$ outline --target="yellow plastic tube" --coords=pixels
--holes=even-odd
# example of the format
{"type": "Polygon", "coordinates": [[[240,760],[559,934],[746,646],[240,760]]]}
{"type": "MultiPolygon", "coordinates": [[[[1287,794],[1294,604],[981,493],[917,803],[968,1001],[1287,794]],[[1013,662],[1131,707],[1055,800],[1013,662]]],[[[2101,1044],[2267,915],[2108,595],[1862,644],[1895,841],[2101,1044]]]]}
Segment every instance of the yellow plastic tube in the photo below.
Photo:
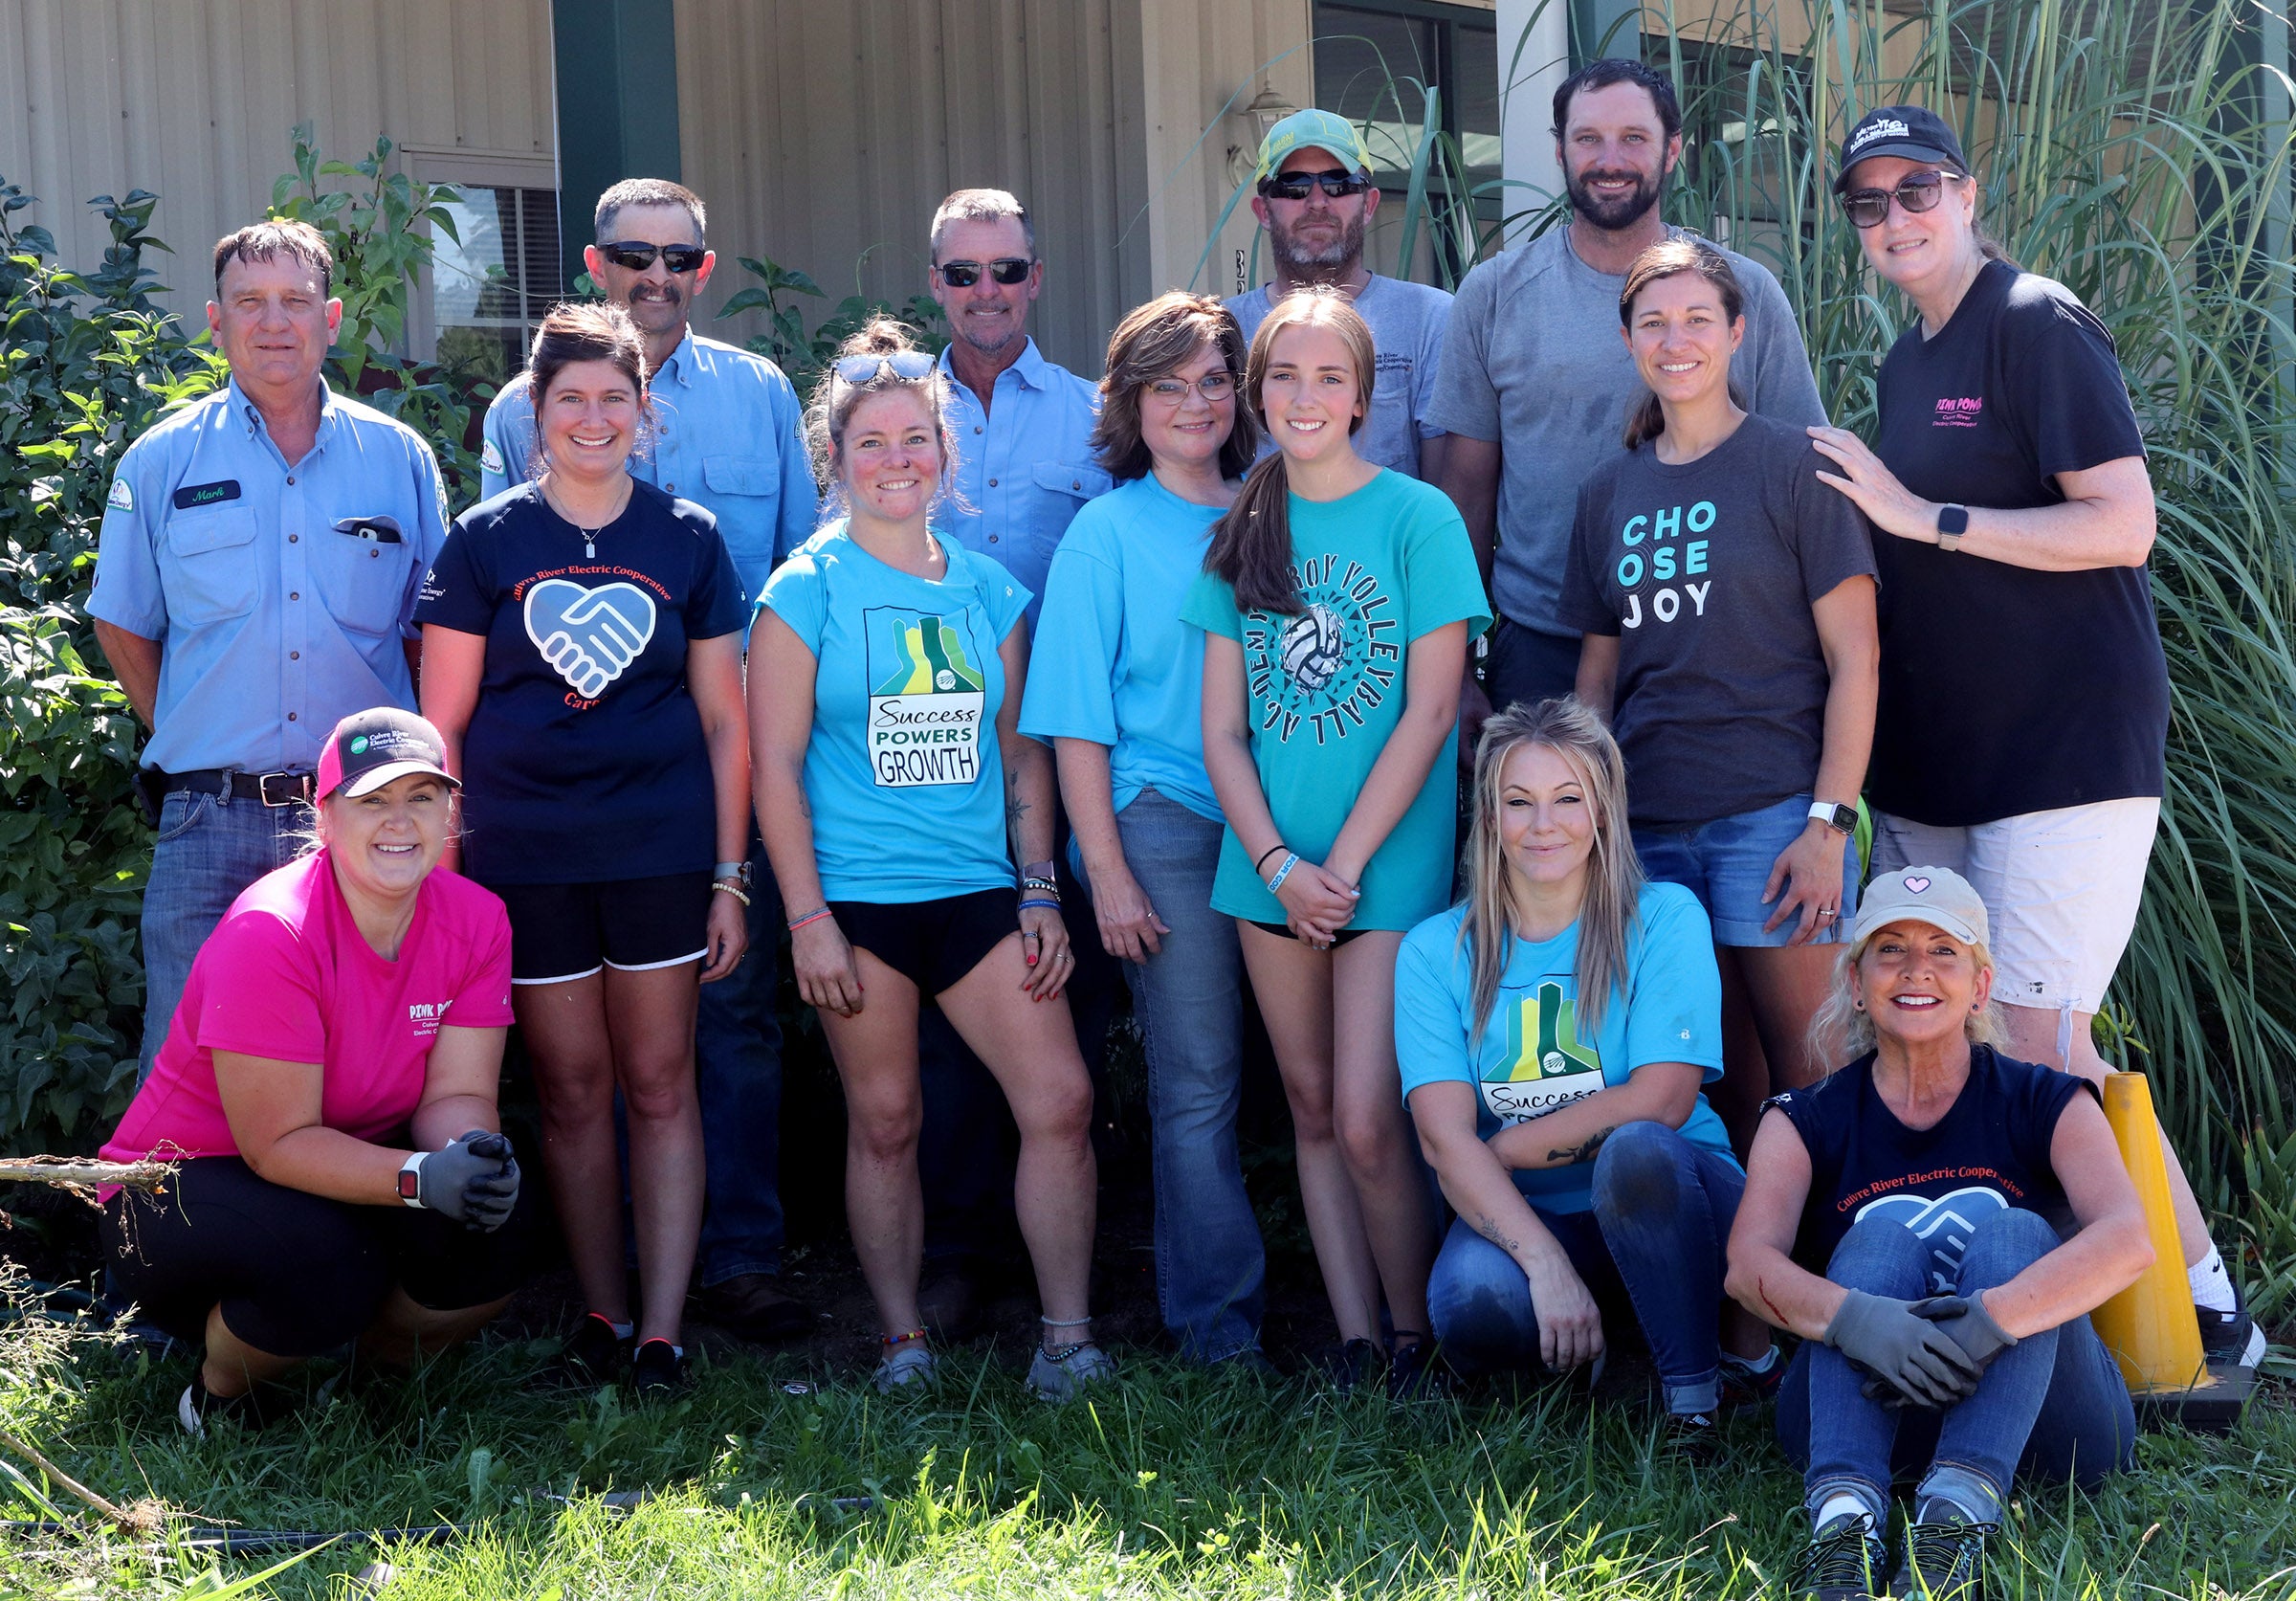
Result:
{"type": "Polygon", "coordinates": [[[2170,1191],[2158,1124],[2146,1078],[2138,1073],[2112,1073],[2102,1089],[2104,1108],[2141,1203],[2154,1253],[2154,1263],[2130,1287],[2100,1305],[2092,1315],[2092,1325],[2117,1359],[2132,1395],[2176,1393],[2208,1387],[2215,1382],[2207,1372],[2170,1191]]]}

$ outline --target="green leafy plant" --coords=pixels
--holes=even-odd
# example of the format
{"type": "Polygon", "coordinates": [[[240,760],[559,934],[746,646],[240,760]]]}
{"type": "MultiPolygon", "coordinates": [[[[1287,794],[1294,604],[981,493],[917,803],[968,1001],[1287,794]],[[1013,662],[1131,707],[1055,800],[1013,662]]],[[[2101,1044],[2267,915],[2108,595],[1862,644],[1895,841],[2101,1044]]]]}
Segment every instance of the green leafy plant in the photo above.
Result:
{"type": "Polygon", "coordinates": [[[753,310],[764,313],[767,328],[749,342],[748,348],[778,365],[806,400],[844,339],[876,316],[890,316],[909,325],[923,347],[937,354],[947,343],[941,307],[925,294],[914,294],[898,306],[856,293],[845,297],[808,334],[798,296],[826,300],[826,294],[809,275],[765,258],[741,256],[739,265],[762,281],[733,295],[717,315],[720,320],[753,310]]]}

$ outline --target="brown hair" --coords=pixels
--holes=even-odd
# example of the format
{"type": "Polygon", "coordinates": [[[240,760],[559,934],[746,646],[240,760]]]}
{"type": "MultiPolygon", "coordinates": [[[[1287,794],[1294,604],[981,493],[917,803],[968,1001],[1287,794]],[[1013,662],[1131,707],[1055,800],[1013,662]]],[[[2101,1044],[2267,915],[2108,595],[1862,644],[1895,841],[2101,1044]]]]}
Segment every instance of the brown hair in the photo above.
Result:
{"type": "MultiPolygon", "coordinates": [[[[1175,373],[1207,345],[1216,347],[1238,388],[1243,385],[1247,352],[1238,322],[1217,298],[1174,290],[1133,309],[1115,329],[1107,349],[1101,409],[1090,440],[1097,459],[1117,480],[1138,479],[1150,472],[1154,458],[1140,433],[1141,396],[1149,385],[1175,373]]],[[[1260,434],[1250,408],[1239,404],[1218,459],[1223,478],[1243,478],[1256,459],[1260,434]]]]}
{"type": "MultiPolygon", "coordinates": [[[[1302,608],[1292,554],[1288,500],[1290,494],[1286,458],[1279,448],[1252,467],[1233,506],[1215,523],[1203,567],[1231,586],[1239,610],[1295,615],[1302,608]]],[[[1350,436],[1359,431],[1367,417],[1376,377],[1374,339],[1366,323],[1341,293],[1330,285],[1299,289],[1277,302],[1252,338],[1245,384],[1250,407],[1262,429],[1267,427],[1262,395],[1274,340],[1294,326],[1323,326],[1336,333],[1348,348],[1363,409],[1349,422],[1350,436]]]]}
{"type": "Polygon", "coordinates": [[[530,474],[539,476],[542,466],[542,406],[552,385],[565,367],[575,363],[600,361],[610,363],[630,381],[638,398],[640,430],[634,449],[646,444],[651,411],[644,341],[623,306],[602,301],[558,303],[546,313],[534,338],[524,377],[536,420],[534,455],[528,465],[530,474]]]}
{"type": "MultiPolygon", "coordinates": [[[[1622,326],[1631,330],[1635,301],[1641,293],[1653,284],[1678,276],[1694,275],[1705,278],[1720,295],[1727,319],[1734,324],[1744,314],[1744,296],[1735,275],[1722,253],[1704,239],[1683,237],[1666,239],[1644,250],[1631,265],[1619,303],[1622,326]]],[[[1665,433],[1664,409],[1655,394],[1647,393],[1631,410],[1622,437],[1624,448],[1631,451],[1665,433]]],[[[1733,381],[1730,385],[1733,400],[1740,394],[1733,381]]]]}
{"type": "Polygon", "coordinates": [[[225,266],[235,257],[251,262],[269,262],[283,254],[300,261],[319,274],[322,295],[331,289],[333,257],[323,235],[314,226],[298,220],[274,219],[246,226],[219,239],[213,249],[213,278],[219,296],[225,266]]]}
{"type": "Polygon", "coordinates": [[[924,377],[901,378],[890,366],[880,366],[872,376],[858,383],[847,380],[835,371],[835,363],[852,356],[886,356],[922,352],[908,326],[890,316],[876,316],[842,342],[828,370],[822,374],[805,413],[805,438],[831,506],[843,503],[844,496],[837,470],[848,422],[855,406],[866,397],[897,389],[911,390],[920,397],[934,425],[943,456],[937,495],[954,495],[957,456],[956,441],[947,417],[948,386],[938,366],[924,377]]]}

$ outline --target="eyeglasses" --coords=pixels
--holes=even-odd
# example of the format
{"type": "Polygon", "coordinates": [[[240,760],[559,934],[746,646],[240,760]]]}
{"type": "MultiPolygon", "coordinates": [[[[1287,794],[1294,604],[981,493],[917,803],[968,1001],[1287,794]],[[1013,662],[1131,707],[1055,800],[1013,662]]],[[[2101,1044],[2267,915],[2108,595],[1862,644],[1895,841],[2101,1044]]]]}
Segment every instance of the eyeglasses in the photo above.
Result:
{"type": "MultiPolygon", "coordinates": [[[[1004,257],[985,263],[986,271],[997,284],[1017,285],[1026,279],[1034,264],[1030,258],[1004,257]]],[[[983,263],[966,260],[959,260],[937,264],[936,269],[950,287],[970,287],[978,282],[983,268],[983,263]]]]}
{"type": "Polygon", "coordinates": [[[1313,189],[1319,185],[1326,196],[1335,199],[1360,194],[1373,187],[1369,179],[1357,172],[1335,168],[1312,173],[1299,171],[1272,174],[1261,180],[1257,189],[1263,197],[1296,201],[1308,198],[1313,189]]]}
{"type": "Polygon", "coordinates": [[[642,271],[651,266],[658,256],[672,273],[680,275],[699,271],[707,254],[705,247],[697,245],[657,245],[635,241],[622,241],[599,245],[600,254],[615,266],[633,271],[642,271]]]}
{"type": "Polygon", "coordinates": [[[1892,196],[1908,214],[1917,214],[1935,209],[1942,196],[1946,180],[1960,176],[1937,170],[1910,173],[1891,190],[1870,188],[1847,191],[1840,197],[1844,217],[1860,230],[1870,230],[1886,221],[1892,196]]]}
{"type": "Polygon", "coordinates": [[[936,368],[936,358],[921,351],[900,351],[896,352],[854,355],[839,359],[833,366],[834,374],[848,385],[860,386],[873,381],[889,367],[897,379],[916,381],[929,377],[936,368]]]}
{"type": "Polygon", "coordinates": [[[1208,372],[1192,384],[1172,376],[1149,382],[1144,388],[1160,403],[1176,407],[1183,403],[1191,388],[1209,404],[1216,405],[1231,396],[1235,389],[1235,378],[1230,372],[1223,369],[1208,372]]]}

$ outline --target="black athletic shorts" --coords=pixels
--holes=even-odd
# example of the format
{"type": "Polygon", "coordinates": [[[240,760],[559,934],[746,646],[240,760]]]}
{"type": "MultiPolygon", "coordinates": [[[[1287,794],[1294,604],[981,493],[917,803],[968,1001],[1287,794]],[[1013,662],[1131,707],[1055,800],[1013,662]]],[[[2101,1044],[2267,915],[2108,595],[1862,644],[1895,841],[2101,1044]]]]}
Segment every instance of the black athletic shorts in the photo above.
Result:
{"type": "Polygon", "coordinates": [[[650,970],[699,960],[707,951],[707,921],[714,890],[707,871],[655,878],[591,883],[487,885],[506,905],[513,935],[513,984],[521,986],[563,982],[592,976],[607,966],[625,971],[650,970]]]}
{"type": "Polygon", "coordinates": [[[828,903],[847,940],[855,949],[864,949],[915,983],[924,996],[936,996],[961,981],[1004,939],[1019,931],[1017,890],[1002,889],[974,892],[927,901],[901,903],[833,901],[828,903]]]}
{"type": "MultiPolygon", "coordinates": [[[[1249,919],[1254,926],[1280,938],[1297,940],[1298,938],[1288,924],[1249,919]]],[[[1335,948],[1370,930],[1353,928],[1343,928],[1336,933],[1330,947],[1335,948]]]]}
{"type": "Polygon", "coordinates": [[[186,1160],[162,1196],[123,1189],[104,1204],[100,1234],[114,1289],[158,1326],[194,1345],[200,1345],[209,1312],[220,1301],[227,1328],[244,1343],[272,1355],[301,1358],[324,1353],[358,1337],[374,1323],[394,1284],[425,1309],[454,1312],[509,1296],[526,1277],[540,1174],[527,1178],[510,1219],[492,1233],[474,1232],[433,1211],[340,1202],[263,1180],[240,1157],[212,1156],[186,1160]]]}

